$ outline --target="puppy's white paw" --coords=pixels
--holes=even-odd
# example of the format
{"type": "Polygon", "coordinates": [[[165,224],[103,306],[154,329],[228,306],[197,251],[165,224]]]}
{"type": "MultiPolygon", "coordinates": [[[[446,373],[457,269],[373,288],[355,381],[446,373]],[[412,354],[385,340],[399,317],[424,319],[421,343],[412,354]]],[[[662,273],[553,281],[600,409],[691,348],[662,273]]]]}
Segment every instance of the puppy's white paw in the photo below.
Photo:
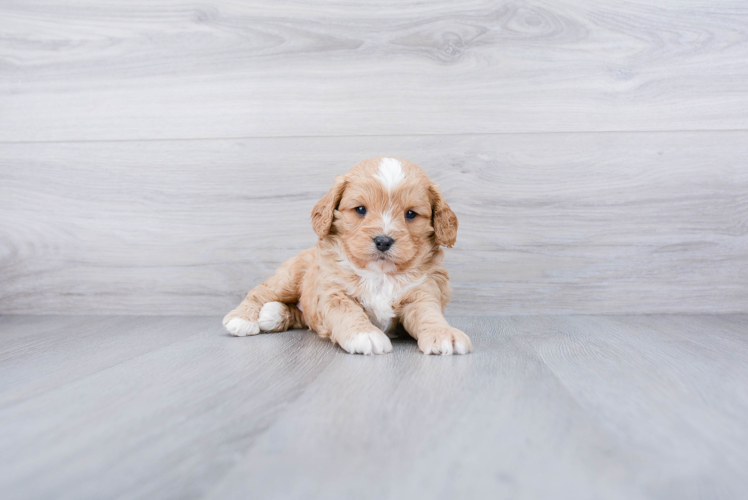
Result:
{"type": "Polygon", "coordinates": [[[418,343],[419,349],[425,354],[439,354],[443,355],[462,354],[466,354],[472,351],[472,344],[468,336],[464,332],[452,327],[433,331],[423,332],[419,334],[418,343]]]}
{"type": "Polygon", "coordinates": [[[260,331],[258,324],[239,318],[234,318],[225,323],[225,327],[228,332],[235,336],[245,336],[258,334],[260,331]]]}
{"type": "Polygon", "coordinates": [[[351,335],[345,341],[341,343],[341,347],[348,352],[352,354],[362,354],[366,355],[375,354],[380,354],[392,352],[393,348],[390,339],[383,332],[376,330],[370,330],[372,331],[360,332],[351,335]]]}
{"type": "Polygon", "coordinates": [[[284,314],[287,310],[287,306],[283,303],[279,302],[267,302],[262,307],[259,315],[258,324],[260,329],[265,332],[271,332],[278,331],[283,325],[285,318],[284,314]]]}

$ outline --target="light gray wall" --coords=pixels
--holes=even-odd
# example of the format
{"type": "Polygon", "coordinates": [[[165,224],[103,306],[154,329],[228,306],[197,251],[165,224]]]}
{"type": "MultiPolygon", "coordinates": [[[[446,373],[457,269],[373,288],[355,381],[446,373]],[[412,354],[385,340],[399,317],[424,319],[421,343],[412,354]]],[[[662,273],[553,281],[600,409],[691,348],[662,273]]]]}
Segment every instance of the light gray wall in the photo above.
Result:
{"type": "Polygon", "coordinates": [[[75,313],[222,314],[286,258],[315,243],[308,213],[336,176],[363,158],[379,155],[401,156],[419,163],[440,185],[461,222],[457,245],[446,258],[455,291],[451,314],[689,312],[748,312],[748,5],[744,1],[536,2],[306,2],[60,1],[1,3],[0,15],[0,313],[75,313]]]}

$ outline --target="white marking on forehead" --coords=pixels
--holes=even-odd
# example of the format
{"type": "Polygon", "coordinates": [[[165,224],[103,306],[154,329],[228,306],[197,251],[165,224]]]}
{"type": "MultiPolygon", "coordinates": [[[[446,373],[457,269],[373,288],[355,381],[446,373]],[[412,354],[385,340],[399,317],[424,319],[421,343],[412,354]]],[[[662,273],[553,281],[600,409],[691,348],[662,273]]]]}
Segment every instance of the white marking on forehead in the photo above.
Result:
{"type": "Polygon", "coordinates": [[[374,176],[383,183],[389,193],[403,180],[405,176],[403,171],[401,162],[399,160],[392,158],[382,158],[379,165],[379,172],[374,176]]]}

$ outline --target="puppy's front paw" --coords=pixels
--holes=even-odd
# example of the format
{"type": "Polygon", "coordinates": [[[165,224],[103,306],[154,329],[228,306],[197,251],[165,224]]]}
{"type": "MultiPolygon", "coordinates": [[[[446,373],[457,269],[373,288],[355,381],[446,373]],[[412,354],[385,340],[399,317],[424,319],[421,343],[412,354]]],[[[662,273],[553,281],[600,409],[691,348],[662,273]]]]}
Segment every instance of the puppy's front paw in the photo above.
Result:
{"type": "Polygon", "coordinates": [[[374,329],[369,331],[354,333],[347,335],[345,339],[341,339],[339,343],[343,349],[352,354],[362,354],[366,355],[375,354],[380,354],[392,352],[393,348],[389,337],[379,330],[374,329]]]}
{"type": "Polygon", "coordinates": [[[419,349],[425,354],[439,354],[443,355],[462,354],[466,354],[472,351],[472,344],[468,336],[463,331],[450,327],[423,332],[419,333],[418,343],[419,349]]]}
{"type": "Polygon", "coordinates": [[[234,317],[225,322],[224,325],[227,331],[234,336],[242,336],[255,335],[259,333],[260,329],[258,324],[238,317],[234,317]]]}

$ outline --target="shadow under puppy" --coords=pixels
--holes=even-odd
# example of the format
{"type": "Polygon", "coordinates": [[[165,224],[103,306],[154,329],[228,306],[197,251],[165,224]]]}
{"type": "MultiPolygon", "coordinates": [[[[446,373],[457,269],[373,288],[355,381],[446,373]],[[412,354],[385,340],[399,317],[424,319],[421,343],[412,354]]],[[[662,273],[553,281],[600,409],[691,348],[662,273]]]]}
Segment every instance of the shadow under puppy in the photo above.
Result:
{"type": "Polygon", "coordinates": [[[268,280],[251,290],[239,306],[224,318],[223,323],[231,334],[238,336],[308,327],[350,353],[379,354],[392,352],[391,336],[403,329],[418,341],[419,349],[426,354],[466,354],[472,350],[471,341],[466,334],[448,324],[442,312],[451,294],[441,246],[453,247],[459,222],[436,186],[417,165],[404,160],[384,157],[365,160],[357,164],[345,175],[336,177],[333,186],[312,210],[312,225],[319,238],[317,245],[288,260],[268,280]]]}

